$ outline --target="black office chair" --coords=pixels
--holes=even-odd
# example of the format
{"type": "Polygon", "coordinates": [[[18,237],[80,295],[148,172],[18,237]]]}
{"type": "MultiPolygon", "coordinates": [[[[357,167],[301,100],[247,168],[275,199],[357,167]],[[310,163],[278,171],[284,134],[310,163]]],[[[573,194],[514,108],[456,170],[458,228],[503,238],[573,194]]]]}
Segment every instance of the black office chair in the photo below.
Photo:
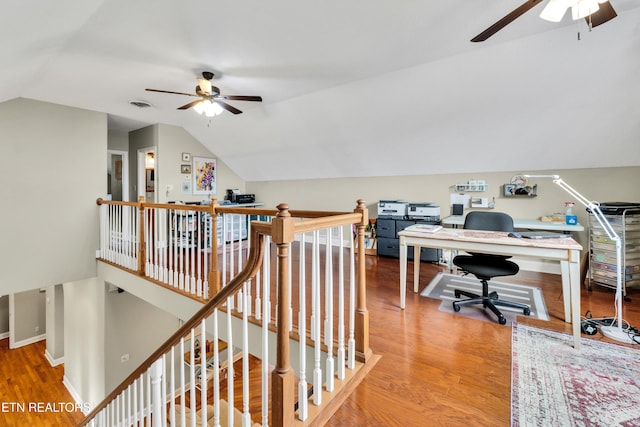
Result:
{"type": "MultiPolygon", "coordinates": [[[[488,288],[488,281],[494,277],[515,275],[519,271],[519,267],[516,263],[509,261],[507,256],[488,254],[472,253],[468,255],[457,255],[452,262],[466,273],[475,275],[482,282],[482,296],[463,290],[454,290],[455,297],[459,299],[461,295],[470,298],[453,302],[453,308],[455,312],[460,312],[460,306],[482,304],[484,308],[489,308],[497,317],[500,324],[506,324],[506,319],[496,306],[501,306],[522,309],[525,315],[530,315],[530,308],[525,304],[501,300],[496,291],[489,293],[488,288]]],[[[474,211],[467,214],[464,225],[464,229],[470,229],[492,231],[513,231],[513,219],[505,213],[497,212],[474,211]]]]}

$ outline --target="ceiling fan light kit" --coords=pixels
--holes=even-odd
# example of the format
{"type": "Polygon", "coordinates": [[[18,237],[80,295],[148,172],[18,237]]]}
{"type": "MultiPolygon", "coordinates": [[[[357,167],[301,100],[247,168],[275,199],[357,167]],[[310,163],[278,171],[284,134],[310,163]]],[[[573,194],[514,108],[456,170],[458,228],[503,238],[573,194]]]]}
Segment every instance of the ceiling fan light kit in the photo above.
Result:
{"type": "Polygon", "coordinates": [[[565,0],[549,0],[549,2],[542,11],[539,18],[552,22],[560,22],[565,14],[569,6],[570,8],[569,1],[565,0]]]}
{"type": "Polygon", "coordinates": [[[585,18],[598,11],[601,3],[605,2],[601,0],[549,0],[549,2],[540,15],[542,19],[552,22],[560,22],[569,7],[572,9],[572,19],[576,20],[585,18]]]}
{"type": "Polygon", "coordinates": [[[198,84],[195,89],[195,94],[180,92],[155,89],[146,89],[147,91],[174,94],[202,98],[179,107],[178,110],[184,110],[192,108],[199,114],[203,114],[210,118],[220,114],[225,110],[234,114],[239,114],[243,112],[221,100],[251,101],[262,102],[261,96],[231,95],[221,95],[219,89],[211,84],[211,80],[215,74],[205,71],[202,76],[197,78],[198,84]]]}
{"type": "MultiPolygon", "coordinates": [[[[553,22],[560,22],[564,16],[568,8],[572,8],[572,17],[574,20],[585,19],[590,29],[604,23],[618,15],[610,4],[608,0],[548,0],[547,4],[540,14],[541,19],[553,22]]],[[[481,42],[486,40],[538,4],[543,0],[528,0],[476,36],[470,40],[473,42],[481,42]]]]}
{"type": "Polygon", "coordinates": [[[197,104],[192,108],[200,115],[204,114],[208,117],[213,117],[222,113],[223,109],[217,102],[212,102],[207,99],[197,104]]]}

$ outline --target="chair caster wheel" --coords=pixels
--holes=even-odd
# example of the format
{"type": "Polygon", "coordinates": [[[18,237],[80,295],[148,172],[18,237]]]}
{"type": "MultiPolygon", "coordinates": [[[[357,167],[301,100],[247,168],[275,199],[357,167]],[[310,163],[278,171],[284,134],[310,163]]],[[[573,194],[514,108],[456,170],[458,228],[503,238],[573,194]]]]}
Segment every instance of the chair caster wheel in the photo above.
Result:
{"type": "Polygon", "coordinates": [[[529,308],[525,308],[523,311],[524,315],[529,316],[530,314],[530,310],[529,308]]]}
{"type": "Polygon", "coordinates": [[[460,308],[455,302],[451,305],[453,305],[453,309],[455,312],[459,312],[460,310],[460,308]]]}
{"type": "Polygon", "coordinates": [[[505,323],[507,322],[505,317],[504,316],[500,316],[498,319],[499,324],[503,325],[507,324],[505,323]]]}

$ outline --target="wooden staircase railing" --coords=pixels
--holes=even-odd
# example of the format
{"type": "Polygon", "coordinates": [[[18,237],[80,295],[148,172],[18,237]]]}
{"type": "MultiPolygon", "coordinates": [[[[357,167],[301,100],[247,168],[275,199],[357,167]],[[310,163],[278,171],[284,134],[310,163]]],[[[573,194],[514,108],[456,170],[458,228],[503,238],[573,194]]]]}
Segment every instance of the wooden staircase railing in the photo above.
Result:
{"type": "MultiPolygon", "coordinates": [[[[188,320],[111,393],[87,415],[80,425],[106,425],[105,419],[113,420],[116,416],[128,421],[122,425],[133,425],[138,419],[138,413],[133,414],[132,408],[136,409],[137,398],[133,397],[134,403],[127,403],[126,397],[128,392],[129,400],[137,385],[144,387],[143,377],[147,375],[147,388],[154,387],[154,397],[151,399],[151,390],[147,390],[148,395],[146,403],[140,398],[140,422],[144,418],[152,421],[154,426],[166,425],[166,419],[171,420],[170,425],[181,425],[174,417],[177,412],[174,391],[170,390],[173,384],[174,366],[174,356],[178,348],[182,357],[186,337],[190,337],[191,354],[194,352],[194,331],[198,328],[206,340],[205,330],[213,329],[215,335],[214,344],[221,340],[216,329],[218,320],[223,318],[221,313],[226,313],[227,327],[231,327],[232,302],[236,297],[238,305],[235,314],[244,317],[243,329],[247,328],[247,316],[249,309],[249,295],[246,286],[253,280],[256,284],[256,290],[260,289],[256,275],[262,274],[262,279],[265,283],[262,297],[263,307],[262,312],[263,348],[266,344],[264,338],[274,330],[277,338],[275,363],[271,373],[271,389],[263,389],[262,395],[265,400],[270,393],[271,401],[268,411],[262,414],[261,425],[288,426],[294,424],[297,412],[298,419],[304,421],[308,413],[299,407],[306,406],[306,397],[302,406],[296,391],[301,378],[296,376],[292,367],[290,345],[292,336],[297,336],[302,331],[301,337],[306,337],[300,342],[311,341],[319,349],[325,353],[327,360],[327,372],[326,391],[331,391],[334,368],[333,332],[336,328],[339,337],[338,342],[344,341],[344,333],[340,324],[334,325],[333,320],[325,319],[324,336],[321,332],[321,328],[317,325],[314,338],[314,326],[309,320],[309,316],[304,315],[307,303],[301,298],[299,307],[302,318],[293,330],[291,310],[292,285],[293,279],[290,275],[292,243],[297,239],[303,243],[298,243],[301,262],[299,272],[300,289],[304,289],[305,276],[304,269],[305,233],[312,233],[314,263],[319,257],[319,245],[320,235],[318,230],[325,230],[325,297],[333,299],[333,279],[335,275],[340,283],[339,290],[343,289],[344,270],[334,274],[326,264],[333,264],[333,257],[339,257],[341,266],[343,261],[342,236],[340,238],[340,248],[337,255],[333,255],[333,242],[331,227],[339,228],[341,236],[343,227],[354,225],[357,247],[364,248],[364,229],[368,222],[367,211],[363,201],[358,199],[358,204],[353,213],[310,211],[290,211],[286,204],[279,205],[276,210],[251,209],[253,214],[272,217],[270,222],[252,221],[248,235],[249,248],[243,269],[228,282],[224,283],[219,267],[217,240],[210,235],[210,245],[201,245],[199,240],[195,245],[197,249],[210,248],[210,259],[207,264],[206,279],[189,276],[190,284],[209,284],[206,288],[196,287],[195,294],[188,294],[190,297],[206,301],[202,308],[188,320]],[[276,287],[277,301],[274,313],[271,309],[268,295],[269,291],[268,279],[271,275],[265,263],[271,263],[269,255],[270,240],[275,247],[276,287]],[[161,371],[165,372],[170,368],[171,381],[169,384],[166,377],[162,377],[161,371]],[[311,325],[311,337],[305,332],[307,322],[311,325]],[[154,371],[158,373],[158,378],[153,376],[154,371]],[[276,318],[271,322],[273,312],[276,318]],[[239,296],[244,290],[244,298],[239,296]],[[325,337],[324,345],[320,342],[325,337]],[[210,327],[211,322],[216,326],[210,327]],[[200,288],[201,295],[197,295],[200,288]],[[165,362],[169,358],[171,363],[165,362]]],[[[160,235],[147,225],[157,222],[161,223],[161,227],[169,229],[167,219],[170,213],[175,211],[206,212],[211,218],[209,224],[213,229],[208,231],[216,230],[216,218],[219,213],[233,214],[238,213],[245,213],[246,208],[222,207],[213,203],[208,207],[168,205],[151,205],[141,201],[136,204],[129,204],[121,202],[107,202],[98,200],[98,205],[125,206],[134,206],[138,209],[137,224],[147,224],[138,228],[137,242],[115,245],[125,250],[117,252],[115,258],[106,248],[101,248],[101,255],[105,255],[104,261],[137,274],[145,275],[149,281],[184,292],[187,281],[172,274],[173,279],[178,278],[177,283],[164,283],[164,279],[170,280],[168,272],[172,271],[166,240],[170,235],[160,235]],[[155,245],[160,245],[167,254],[166,263],[162,264],[162,257],[159,258],[161,266],[167,267],[166,272],[153,266],[149,275],[150,269],[146,262],[148,258],[145,252],[149,250],[162,254],[155,245]],[[131,258],[137,257],[136,269],[128,267],[134,265],[131,258]],[[167,209],[169,213],[162,213],[159,209],[167,209]],[[155,212],[150,215],[147,211],[155,212]],[[149,244],[150,239],[154,244],[149,244]]],[[[349,274],[352,296],[349,301],[351,310],[349,340],[349,349],[350,357],[346,364],[349,369],[354,369],[354,359],[363,365],[371,360],[372,352],[369,347],[368,330],[369,319],[366,304],[366,281],[364,251],[357,252],[357,261],[349,274]]],[[[208,397],[206,390],[208,367],[206,357],[201,357],[201,393],[197,397],[194,386],[190,384],[190,397],[185,400],[186,390],[183,383],[179,388],[182,393],[180,404],[190,403],[192,416],[202,416],[201,421],[206,425],[208,411],[196,411],[196,400],[200,398],[200,409],[207,407],[208,397]]],[[[106,220],[118,226],[109,228],[111,233],[119,227],[131,229],[133,226],[121,226],[128,221],[133,224],[132,213],[120,214],[115,210],[117,218],[113,219],[113,211],[106,220]]],[[[313,264],[316,271],[310,274],[314,283],[312,289],[316,296],[317,316],[321,315],[319,264],[313,264]]],[[[317,406],[322,405],[317,397],[322,391],[324,381],[315,378],[319,360],[316,356],[313,390],[316,390],[313,399],[317,406]]],[[[214,389],[213,393],[214,407],[220,408],[219,390],[214,389]]],[[[246,331],[243,331],[243,356],[246,360],[248,354],[246,336],[246,331]]],[[[331,315],[333,303],[326,299],[323,312],[331,315]]],[[[338,372],[346,363],[338,358],[337,376],[342,379],[345,375],[338,372]]],[[[345,305],[341,299],[338,311],[340,321],[344,321],[343,314],[340,310],[345,305]]],[[[107,248],[111,246],[112,235],[101,237],[107,241],[107,248]]],[[[252,421],[245,408],[244,416],[248,417],[247,423],[252,421]]],[[[301,390],[300,396],[306,396],[308,389],[301,390]]],[[[231,343],[232,332],[228,332],[227,340],[231,343]]],[[[214,380],[218,374],[217,370],[213,369],[214,380]]],[[[233,398],[229,399],[229,408],[233,405],[233,398]]],[[[233,374],[233,366],[229,366],[231,377],[233,374]]],[[[353,244],[350,257],[354,258],[353,244]]],[[[190,272],[201,271],[193,268],[190,272]]],[[[304,291],[299,290],[299,294],[304,295],[304,291]]],[[[320,325],[319,319],[313,323],[320,325]]],[[[172,258],[171,262],[175,262],[177,258],[172,258]]],[[[196,378],[191,378],[191,382],[195,382],[196,378]]],[[[335,354],[340,354],[340,347],[335,354]]],[[[263,370],[267,363],[263,362],[263,370]]],[[[298,362],[304,366],[304,361],[298,362]]],[[[184,369],[179,363],[179,368],[184,369]]],[[[230,389],[234,386],[230,383],[230,389]]],[[[255,317],[259,317],[257,312],[255,317]]]]}

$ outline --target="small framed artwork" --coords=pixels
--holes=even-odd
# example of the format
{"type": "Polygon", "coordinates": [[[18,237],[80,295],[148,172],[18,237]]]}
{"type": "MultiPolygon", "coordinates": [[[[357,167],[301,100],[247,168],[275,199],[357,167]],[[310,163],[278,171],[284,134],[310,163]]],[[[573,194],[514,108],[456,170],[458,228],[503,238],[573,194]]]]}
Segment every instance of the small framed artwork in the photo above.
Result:
{"type": "Polygon", "coordinates": [[[190,174],[191,172],[191,165],[189,164],[182,164],[180,167],[182,175],[183,174],[190,174]]]}
{"type": "Polygon", "coordinates": [[[182,155],[182,161],[185,162],[190,162],[191,160],[191,154],[189,153],[183,152],[182,155]]]}
{"type": "Polygon", "coordinates": [[[512,196],[515,194],[516,186],[515,184],[504,184],[504,196],[512,196]]]}
{"type": "Polygon", "coordinates": [[[193,157],[193,164],[192,172],[193,178],[193,195],[211,195],[216,194],[216,186],[217,182],[216,175],[217,170],[216,159],[200,157],[193,157]]]}
{"type": "Polygon", "coordinates": [[[185,181],[181,183],[181,193],[184,194],[191,194],[191,182],[189,181],[185,181]]]}

